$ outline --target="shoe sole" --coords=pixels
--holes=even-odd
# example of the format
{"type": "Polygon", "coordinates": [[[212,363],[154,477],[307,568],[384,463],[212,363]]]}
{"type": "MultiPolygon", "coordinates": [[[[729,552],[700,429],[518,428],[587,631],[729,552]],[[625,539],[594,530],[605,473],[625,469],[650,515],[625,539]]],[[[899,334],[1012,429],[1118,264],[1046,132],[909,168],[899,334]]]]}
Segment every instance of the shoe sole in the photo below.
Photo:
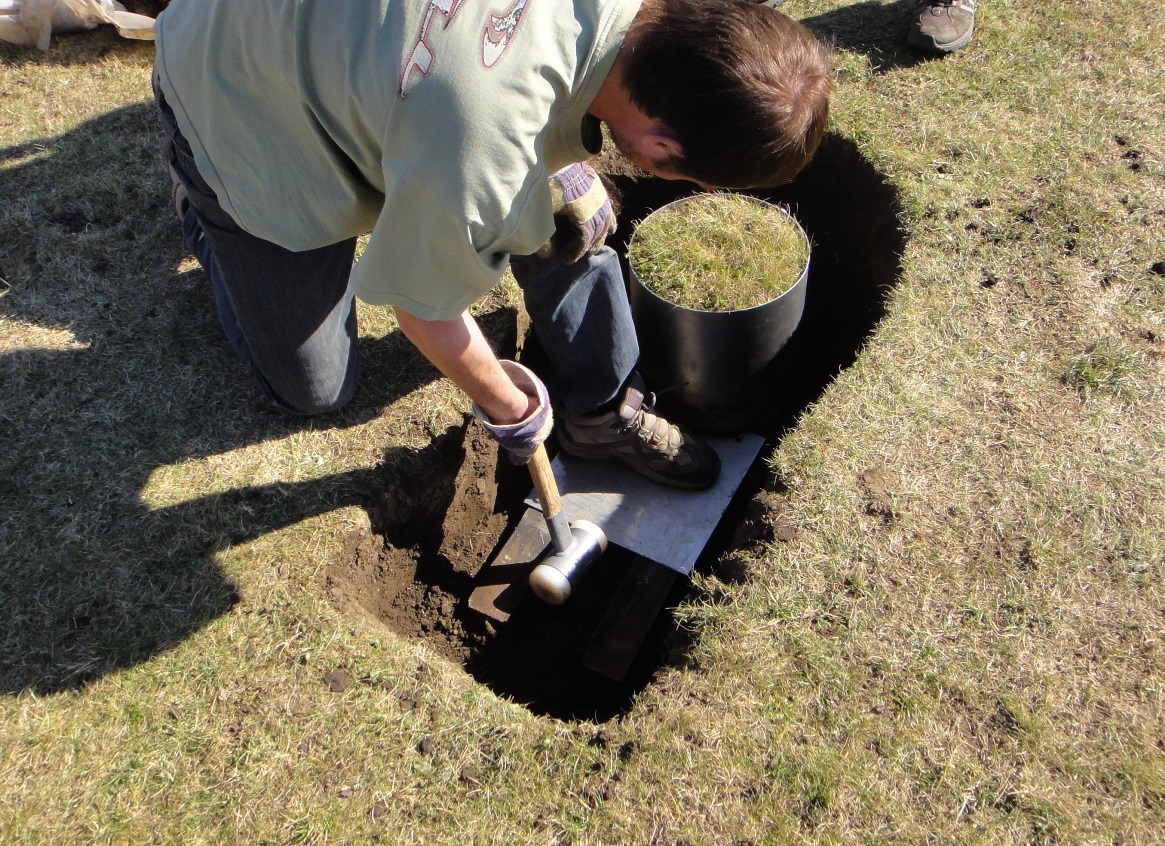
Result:
{"type": "Polygon", "coordinates": [[[930,52],[945,53],[953,52],[967,45],[972,39],[975,30],[973,25],[966,34],[952,42],[940,44],[929,38],[911,32],[907,40],[910,45],[916,48],[930,52]]]}
{"type": "Polygon", "coordinates": [[[710,481],[690,482],[676,479],[657,472],[650,468],[617,454],[613,455],[608,451],[600,447],[592,449],[576,444],[568,444],[565,438],[559,437],[558,441],[562,450],[575,457],[590,460],[605,460],[618,461],[651,481],[664,486],[687,490],[703,490],[712,487],[719,475],[719,471],[710,481]]]}

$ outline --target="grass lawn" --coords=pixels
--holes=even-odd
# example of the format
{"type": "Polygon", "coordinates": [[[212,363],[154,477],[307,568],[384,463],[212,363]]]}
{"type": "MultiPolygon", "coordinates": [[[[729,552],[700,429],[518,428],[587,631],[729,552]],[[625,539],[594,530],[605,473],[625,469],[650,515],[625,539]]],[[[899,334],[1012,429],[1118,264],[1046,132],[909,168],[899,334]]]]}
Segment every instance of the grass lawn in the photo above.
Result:
{"type": "MultiPolygon", "coordinates": [[[[467,401],[406,344],[385,310],[361,308],[366,374],[353,406],[321,420],[288,420],[261,407],[219,330],[203,272],[183,248],[159,161],[149,84],[153,47],[103,30],[55,39],[48,53],[0,44],[0,843],[1061,844],[1165,843],[1165,23],[1142,2],[984,0],[974,42],[945,59],[922,59],[902,46],[910,4],[791,0],[782,8],[837,44],[838,82],[829,147],[876,185],[892,231],[828,239],[829,208],[801,219],[838,268],[854,256],[880,255],[877,285],[859,277],[877,316],[766,447],[758,502],[767,529],[728,545],[674,595],[649,666],[612,709],[588,715],[532,706],[437,647],[449,631],[404,632],[337,600],[328,583],[333,563],[392,536],[399,468],[423,464],[465,421],[467,401]]],[[[519,300],[508,283],[479,306],[484,320],[510,320],[519,300]]],[[[843,287],[821,304],[821,326],[854,306],[843,287]]],[[[866,217],[866,205],[838,188],[837,220],[866,217]]]]}

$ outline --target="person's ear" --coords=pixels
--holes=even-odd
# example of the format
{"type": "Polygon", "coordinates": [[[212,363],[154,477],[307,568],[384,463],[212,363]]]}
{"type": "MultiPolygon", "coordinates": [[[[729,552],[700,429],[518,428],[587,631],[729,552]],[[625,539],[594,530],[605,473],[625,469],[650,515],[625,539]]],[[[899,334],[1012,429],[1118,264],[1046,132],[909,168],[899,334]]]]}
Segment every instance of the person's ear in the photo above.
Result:
{"type": "Polygon", "coordinates": [[[683,155],[683,147],[666,126],[657,121],[645,135],[646,146],[655,161],[671,161],[681,159],[683,155]]]}

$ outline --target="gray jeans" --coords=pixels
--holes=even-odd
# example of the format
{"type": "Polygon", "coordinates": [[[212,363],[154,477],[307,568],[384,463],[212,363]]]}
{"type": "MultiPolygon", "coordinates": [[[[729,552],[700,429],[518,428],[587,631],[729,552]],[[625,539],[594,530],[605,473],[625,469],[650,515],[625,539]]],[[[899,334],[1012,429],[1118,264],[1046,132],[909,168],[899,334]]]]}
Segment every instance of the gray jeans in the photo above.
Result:
{"type": "MultiPolygon", "coordinates": [[[[355,393],[359,376],[359,342],[354,296],[348,284],[356,243],[354,238],[311,251],[293,252],[247,233],[230,218],[199,173],[188,144],[155,81],[154,93],[164,132],[163,150],[167,163],[190,195],[181,223],[188,248],[196,255],[209,278],[219,318],[230,344],[248,368],[257,387],[279,408],[294,414],[320,414],[343,406],[355,393]]],[[[605,247],[597,255],[568,266],[554,259],[515,256],[510,260],[536,334],[554,370],[544,375],[556,406],[569,417],[581,416],[616,397],[637,363],[639,350],[618,255],[605,247]]]]}

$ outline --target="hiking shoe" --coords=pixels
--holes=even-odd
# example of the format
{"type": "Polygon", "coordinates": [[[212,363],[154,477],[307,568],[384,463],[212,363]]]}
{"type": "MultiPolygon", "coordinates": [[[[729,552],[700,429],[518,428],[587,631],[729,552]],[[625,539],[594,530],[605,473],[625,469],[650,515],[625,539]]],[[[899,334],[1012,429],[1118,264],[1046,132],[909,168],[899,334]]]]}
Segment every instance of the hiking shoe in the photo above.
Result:
{"type": "Polygon", "coordinates": [[[959,49],[969,43],[974,32],[975,14],[978,0],[924,0],[916,8],[907,37],[907,43],[916,48],[933,52],[946,53],[959,49]]]}
{"type": "Polygon", "coordinates": [[[653,412],[655,396],[646,392],[643,380],[638,373],[633,373],[616,410],[588,416],[562,419],[556,428],[560,445],[565,452],[581,458],[619,460],[652,481],[675,488],[702,489],[710,487],[719,475],[720,461],[715,451],[705,442],[687,430],[670,422],[653,412]]]}

